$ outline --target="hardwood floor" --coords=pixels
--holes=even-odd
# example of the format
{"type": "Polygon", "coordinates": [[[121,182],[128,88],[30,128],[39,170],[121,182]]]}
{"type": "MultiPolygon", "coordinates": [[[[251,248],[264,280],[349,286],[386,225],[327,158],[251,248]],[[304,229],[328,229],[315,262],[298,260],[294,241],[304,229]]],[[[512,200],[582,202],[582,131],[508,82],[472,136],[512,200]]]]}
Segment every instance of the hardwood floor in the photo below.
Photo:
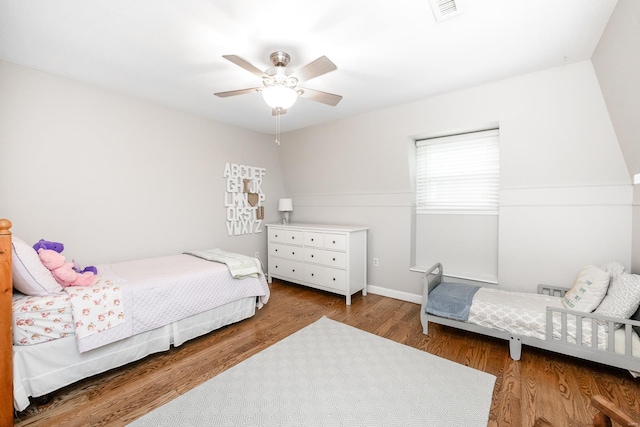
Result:
{"type": "Polygon", "coordinates": [[[590,404],[591,395],[602,394],[635,418],[640,418],[640,380],[634,380],[628,372],[524,346],[521,360],[517,363],[509,358],[507,342],[432,324],[428,337],[422,334],[418,305],[376,295],[355,295],[351,306],[345,306],[344,298],[296,285],[273,280],[271,300],[254,317],[193,340],[167,352],[150,356],[140,361],[67,387],[53,394],[49,402],[41,405],[33,404],[16,417],[16,426],[122,426],[244,360],[323,316],[492,374],[497,376],[489,419],[489,426],[503,426],[528,427],[536,425],[567,426],[588,426],[596,412],[590,404]]]}

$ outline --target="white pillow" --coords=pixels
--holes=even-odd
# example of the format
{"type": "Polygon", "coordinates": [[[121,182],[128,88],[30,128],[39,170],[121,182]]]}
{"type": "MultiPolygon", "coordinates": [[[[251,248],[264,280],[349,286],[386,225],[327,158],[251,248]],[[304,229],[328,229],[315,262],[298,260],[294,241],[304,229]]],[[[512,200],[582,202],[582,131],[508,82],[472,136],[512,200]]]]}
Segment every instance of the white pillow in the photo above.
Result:
{"type": "Polygon", "coordinates": [[[621,264],[617,262],[613,261],[600,266],[600,270],[601,269],[607,272],[608,272],[611,278],[621,275],[621,274],[625,273],[625,267],[621,264]]]}
{"type": "Polygon", "coordinates": [[[34,296],[43,296],[61,293],[63,289],[61,285],[57,283],[50,271],[42,264],[37,253],[33,248],[17,237],[12,236],[12,264],[13,286],[19,291],[27,295],[34,296]]]}
{"type": "Polygon", "coordinates": [[[606,294],[610,280],[610,276],[608,272],[594,266],[585,266],[578,275],[571,289],[565,295],[562,300],[563,305],[568,309],[578,311],[587,312],[591,312],[599,306],[606,294]]]}
{"type": "Polygon", "coordinates": [[[607,316],[627,319],[631,317],[638,308],[640,304],[640,276],[638,275],[625,273],[618,276],[613,277],[607,294],[600,305],[596,308],[595,313],[607,316]]]}

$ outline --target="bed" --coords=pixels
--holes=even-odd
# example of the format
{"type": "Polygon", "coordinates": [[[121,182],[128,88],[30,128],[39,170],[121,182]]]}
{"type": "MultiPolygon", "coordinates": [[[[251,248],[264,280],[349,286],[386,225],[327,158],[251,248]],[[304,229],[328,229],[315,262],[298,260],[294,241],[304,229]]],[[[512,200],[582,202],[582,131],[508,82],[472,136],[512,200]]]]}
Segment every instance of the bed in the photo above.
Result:
{"type": "MultiPolygon", "coordinates": [[[[421,310],[421,322],[424,334],[428,334],[428,326],[430,322],[509,341],[510,357],[515,360],[521,359],[522,344],[628,370],[636,377],[640,371],[640,310],[636,301],[640,301],[640,282],[634,282],[638,285],[630,304],[636,312],[632,316],[612,317],[589,311],[568,310],[562,301],[577,290],[576,301],[587,299],[577,281],[572,288],[538,285],[538,294],[513,292],[483,287],[474,290],[464,285],[443,282],[443,267],[439,262],[424,271],[424,285],[421,310]],[[513,316],[524,320],[508,319],[513,316]],[[443,303],[448,298],[453,298],[443,303]]],[[[612,286],[604,288],[604,296],[613,295],[612,286]]]]}
{"type": "Polygon", "coordinates": [[[18,412],[30,405],[30,398],[44,396],[69,384],[143,358],[152,353],[161,352],[219,328],[251,317],[269,299],[269,288],[259,262],[255,260],[254,272],[243,271],[241,275],[227,264],[216,262],[198,252],[101,265],[97,265],[99,279],[92,287],[69,287],[59,290],[29,289],[29,293],[24,293],[23,284],[18,284],[25,274],[40,281],[45,272],[35,270],[35,261],[27,259],[36,252],[13,235],[7,248],[7,239],[3,239],[1,254],[11,256],[11,276],[6,280],[14,285],[10,296],[13,314],[11,321],[12,405],[18,412]]]}

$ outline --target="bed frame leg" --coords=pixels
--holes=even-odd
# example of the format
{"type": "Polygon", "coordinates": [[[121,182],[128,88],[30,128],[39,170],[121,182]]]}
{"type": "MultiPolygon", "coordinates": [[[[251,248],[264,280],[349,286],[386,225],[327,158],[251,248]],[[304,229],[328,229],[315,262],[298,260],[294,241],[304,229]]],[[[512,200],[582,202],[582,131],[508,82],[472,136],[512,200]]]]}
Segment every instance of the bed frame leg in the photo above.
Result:
{"type": "Polygon", "coordinates": [[[421,312],[420,319],[423,329],[423,333],[424,335],[428,335],[428,316],[425,310],[425,306],[424,305],[421,309],[421,312]]]}
{"type": "Polygon", "coordinates": [[[522,345],[521,340],[519,337],[515,336],[510,336],[509,347],[510,352],[510,356],[513,360],[517,361],[520,360],[521,356],[522,345]]]}

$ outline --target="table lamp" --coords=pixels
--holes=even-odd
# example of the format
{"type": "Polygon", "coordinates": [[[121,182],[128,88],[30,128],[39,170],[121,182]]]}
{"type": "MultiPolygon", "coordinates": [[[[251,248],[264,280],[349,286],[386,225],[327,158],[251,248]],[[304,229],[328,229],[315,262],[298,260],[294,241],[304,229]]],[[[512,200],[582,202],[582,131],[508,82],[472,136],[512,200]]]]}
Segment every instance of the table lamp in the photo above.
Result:
{"type": "Polygon", "coordinates": [[[289,224],[289,211],[290,213],[293,209],[292,204],[292,199],[279,199],[279,211],[282,212],[282,224],[287,225],[289,224]]]}

